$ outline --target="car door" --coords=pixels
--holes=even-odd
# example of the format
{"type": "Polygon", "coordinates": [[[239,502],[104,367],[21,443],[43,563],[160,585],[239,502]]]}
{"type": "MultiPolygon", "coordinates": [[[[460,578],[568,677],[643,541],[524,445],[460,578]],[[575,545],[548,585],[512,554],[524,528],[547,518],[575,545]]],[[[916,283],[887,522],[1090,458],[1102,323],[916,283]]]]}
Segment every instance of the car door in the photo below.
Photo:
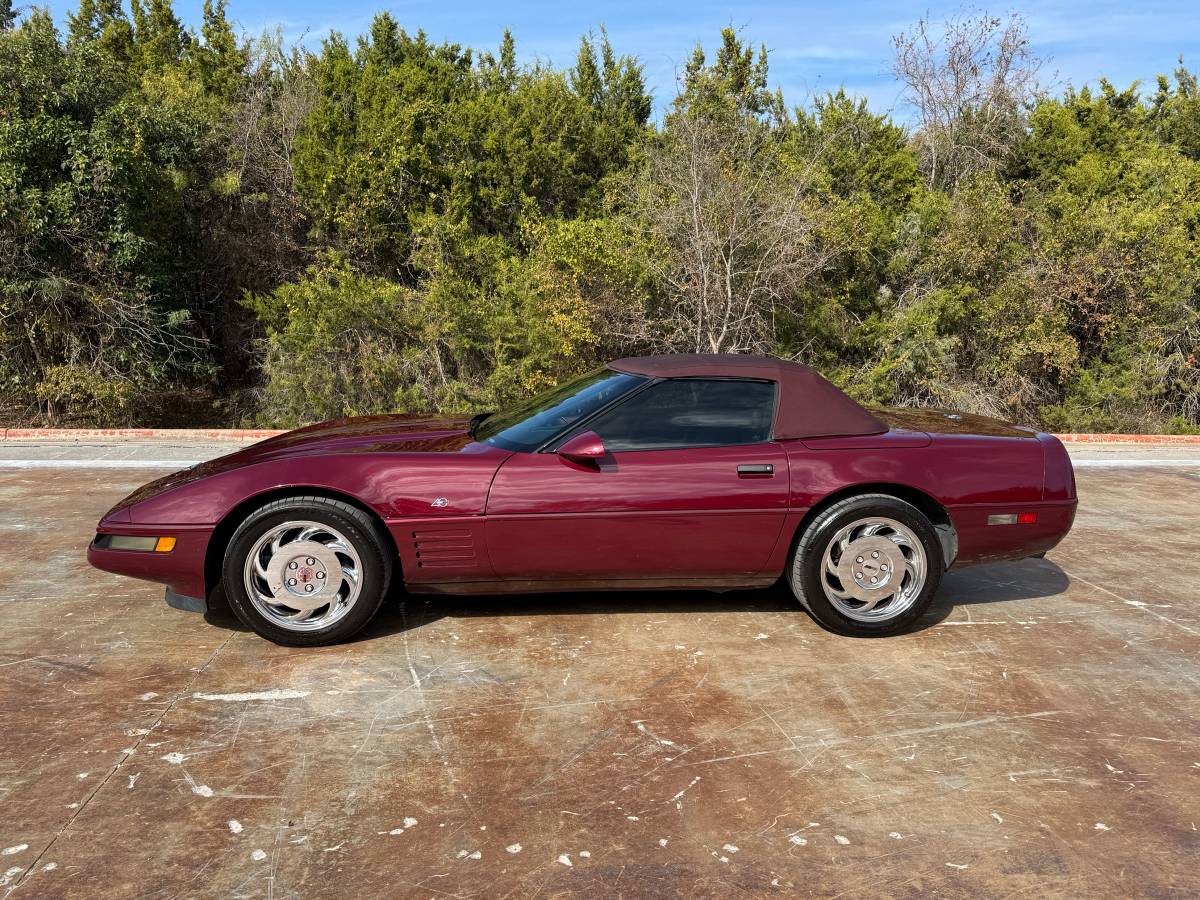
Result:
{"type": "Polygon", "coordinates": [[[486,529],[489,553],[498,576],[510,580],[719,580],[752,577],[762,569],[781,532],[788,505],[788,462],[782,448],[770,440],[777,391],[774,383],[745,379],[670,379],[652,383],[617,405],[582,423],[542,452],[515,453],[499,469],[489,492],[486,529]],[[582,431],[595,431],[605,443],[607,455],[595,464],[573,462],[552,450],[582,431]]]}

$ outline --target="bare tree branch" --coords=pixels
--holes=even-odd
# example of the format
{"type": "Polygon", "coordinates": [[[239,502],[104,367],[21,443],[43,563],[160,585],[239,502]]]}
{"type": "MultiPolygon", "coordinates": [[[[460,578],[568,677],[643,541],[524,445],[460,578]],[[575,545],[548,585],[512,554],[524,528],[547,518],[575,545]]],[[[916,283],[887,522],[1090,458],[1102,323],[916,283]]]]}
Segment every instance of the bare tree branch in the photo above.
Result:
{"type": "Polygon", "coordinates": [[[937,28],[923,18],[909,31],[893,37],[894,57],[891,72],[906,86],[905,97],[918,113],[919,127],[913,138],[930,188],[950,189],[963,178],[978,171],[994,171],[1005,163],[1024,132],[1029,110],[1046,91],[1037,79],[1045,63],[1031,51],[1025,20],[1015,13],[1007,22],[982,12],[950,18],[937,28]]]}

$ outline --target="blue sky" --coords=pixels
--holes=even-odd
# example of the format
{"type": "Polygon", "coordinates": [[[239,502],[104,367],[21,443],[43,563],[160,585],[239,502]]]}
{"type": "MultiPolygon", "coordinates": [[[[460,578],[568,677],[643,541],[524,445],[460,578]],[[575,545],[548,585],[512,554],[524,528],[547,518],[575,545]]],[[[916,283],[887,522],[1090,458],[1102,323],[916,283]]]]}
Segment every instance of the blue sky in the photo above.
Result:
{"type": "MultiPolygon", "coordinates": [[[[469,46],[495,48],[505,27],[512,29],[520,55],[564,65],[572,63],[581,33],[605,24],[617,50],[639,56],[660,109],[674,94],[675,76],[697,41],[714,48],[720,28],[732,23],[753,44],[765,43],[770,52],[772,84],[782,88],[789,105],[806,104],[812,96],[842,86],[869,99],[874,109],[908,117],[899,102],[899,88],[887,73],[891,37],[927,12],[935,19],[962,8],[962,3],[884,2],[877,0],[854,2],[759,0],[739,4],[709,0],[627,0],[584,4],[530,0],[480,2],[476,0],[416,0],[388,5],[376,0],[341,0],[337,4],[308,0],[229,0],[229,14],[246,32],[259,33],[265,26],[282,25],[286,37],[315,46],[333,28],[353,36],[365,30],[375,12],[386,7],[410,32],[422,27],[434,40],[449,40],[469,46]]],[[[1155,74],[1172,70],[1181,52],[1192,69],[1200,68],[1200,2],[1193,0],[1136,3],[1110,0],[1058,0],[1046,3],[991,7],[998,15],[1016,7],[1025,15],[1036,52],[1049,58],[1062,84],[1095,83],[1102,74],[1122,87],[1138,78],[1152,88],[1155,74]]],[[[176,0],[177,11],[189,24],[197,22],[203,0],[176,0]]],[[[51,9],[61,18],[69,4],[56,0],[51,9]]]]}

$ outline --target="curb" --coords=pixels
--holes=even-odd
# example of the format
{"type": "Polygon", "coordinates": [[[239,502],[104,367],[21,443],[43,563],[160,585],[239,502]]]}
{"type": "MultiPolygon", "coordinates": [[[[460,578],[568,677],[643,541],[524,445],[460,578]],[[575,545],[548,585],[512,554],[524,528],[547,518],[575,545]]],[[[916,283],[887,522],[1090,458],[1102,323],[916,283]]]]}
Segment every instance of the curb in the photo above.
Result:
{"type": "MultiPolygon", "coordinates": [[[[99,429],[17,428],[0,429],[0,441],[42,440],[61,441],[77,441],[101,439],[141,440],[146,441],[236,441],[261,440],[284,433],[284,429],[148,429],[126,428],[99,429]]],[[[1200,446],[1200,435],[1071,433],[1054,435],[1062,442],[1076,444],[1130,444],[1172,446],[1200,446]]]]}
{"type": "Polygon", "coordinates": [[[1123,434],[1077,433],[1079,434],[1055,434],[1057,438],[1065,443],[1120,443],[1143,444],[1169,446],[1174,445],[1200,445],[1200,435],[1123,434]]]}
{"type": "Polygon", "coordinates": [[[192,441],[199,440],[232,441],[259,440],[282,434],[284,430],[270,429],[147,429],[125,428],[103,429],[12,428],[0,429],[0,441],[41,440],[74,441],[102,439],[165,441],[192,441]]]}

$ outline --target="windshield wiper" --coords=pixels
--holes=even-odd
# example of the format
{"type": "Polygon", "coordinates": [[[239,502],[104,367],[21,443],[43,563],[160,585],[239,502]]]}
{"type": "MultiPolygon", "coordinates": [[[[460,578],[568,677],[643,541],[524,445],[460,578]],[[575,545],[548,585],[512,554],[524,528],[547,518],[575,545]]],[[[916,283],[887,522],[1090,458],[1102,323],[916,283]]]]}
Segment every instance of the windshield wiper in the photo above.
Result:
{"type": "Polygon", "coordinates": [[[494,413],[490,411],[476,414],[472,417],[469,424],[468,433],[469,437],[475,438],[477,430],[480,424],[494,413]]]}

